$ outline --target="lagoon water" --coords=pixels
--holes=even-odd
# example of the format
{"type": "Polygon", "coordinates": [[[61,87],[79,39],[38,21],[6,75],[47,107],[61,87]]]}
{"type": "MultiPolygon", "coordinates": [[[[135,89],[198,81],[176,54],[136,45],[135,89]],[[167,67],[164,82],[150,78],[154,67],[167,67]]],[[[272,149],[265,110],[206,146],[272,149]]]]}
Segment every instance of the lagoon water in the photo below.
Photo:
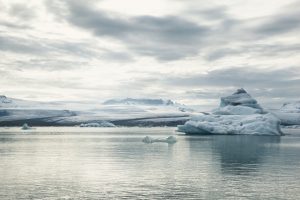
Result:
{"type": "Polygon", "coordinates": [[[175,128],[38,128],[34,130],[22,131],[18,128],[0,128],[0,200],[13,199],[273,199],[300,199],[300,130],[286,131],[290,133],[282,137],[270,136],[193,136],[177,135],[178,143],[171,145],[164,143],[145,144],[141,142],[142,138],[147,135],[154,137],[164,137],[175,134],[175,128]]]}

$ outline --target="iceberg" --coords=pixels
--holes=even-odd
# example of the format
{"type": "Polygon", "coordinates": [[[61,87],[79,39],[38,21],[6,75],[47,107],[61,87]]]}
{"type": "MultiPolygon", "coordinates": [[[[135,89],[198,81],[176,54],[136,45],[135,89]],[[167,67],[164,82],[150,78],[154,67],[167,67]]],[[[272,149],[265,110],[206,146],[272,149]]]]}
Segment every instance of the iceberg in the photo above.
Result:
{"type": "Polygon", "coordinates": [[[98,123],[94,122],[96,123],[84,123],[80,124],[80,127],[115,127],[115,125],[113,123],[105,121],[98,123]]]}
{"type": "Polygon", "coordinates": [[[142,142],[149,144],[151,143],[160,142],[164,143],[173,144],[177,142],[177,140],[174,136],[170,136],[166,138],[163,139],[159,138],[154,138],[147,136],[143,138],[142,142]]]}
{"type": "Polygon", "coordinates": [[[296,101],[298,102],[294,102],[284,103],[283,105],[280,109],[280,111],[290,113],[300,113],[300,101],[296,101]]]}
{"type": "Polygon", "coordinates": [[[177,131],[186,133],[187,134],[240,134],[263,135],[281,135],[283,134],[280,128],[280,120],[274,115],[263,110],[263,108],[258,104],[256,100],[251,97],[244,89],[238,89],[236,92],[229,96],[221,98],[221,102],[219,108],[212,111],[212,114],[205,115],[203,114],[195,115],[188,121],[183,125],[179,125],[177,131]]]}
{"type": "Polygon", "coordinates": [[[203,115],[195,116],[193,117],[183,125],[178,125],[178,132],[184,132],[188,134],[241,134],[264,135],[282,135],[280,128],[280,120],[272,114],[268,113],[269,114],[263,114],[241,115],[203,115]]]}
{"type": "Polygon", "coordinates": [[[296,125],[300,125],[300,101],[296,101],[298,102],[294,102],[284,103],[282,107],[278,110],[274,110],[272,111],[281,121],[281,125],[288,126],[299,127],[296,125]]]}

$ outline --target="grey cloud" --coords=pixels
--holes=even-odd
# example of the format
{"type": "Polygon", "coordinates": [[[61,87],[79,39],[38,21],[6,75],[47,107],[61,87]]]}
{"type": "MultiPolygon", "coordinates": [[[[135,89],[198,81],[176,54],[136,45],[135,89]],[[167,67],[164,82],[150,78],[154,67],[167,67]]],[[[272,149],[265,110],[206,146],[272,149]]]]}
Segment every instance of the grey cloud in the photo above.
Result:
{"type": "Polygon", "coordinates": [[[7,51],[15,53],[28,54],[39,56],[48,54],[53,53],[55,54],[59,52],[64,52],[76,54],[79,53],[82,55],[88,54],[88,52],[83,50],[78,47],[80,44],[64,42],[54,41],[49,40],[45,39],[19,37],[15,37],[4,35],[0,36],[0,51],[7,51]]]}
{"type": "MultiPolygon", "coordinates": [[[[169,16],[159,17],[147,16],[129,17],[121,16],[101,10],[97,10],[82,3],[78,2],[68,1],[69,14],[66,17],[70,23],[77,26],[91,31],[96,35],[100,37],[109,37],[120,41],[127,45],[129,49],[138,54],[153,57],[162,61],[176,60],[190,56],[198,55],[199,53],[208,52],[205,48],[212,47],[216,50],[205,57],[209,61],[213,61],[229,55],[236,55],[247,52],[261,55],[261,52],[268,49],[271,53],[279,53],[279,50],[288,51],[292,51],[292,48],[288,49],[289,47],[278,48],[277,52],[271,49],[276,46],[269,44],[256,46],[252,44],[253,41],[259,41],[274,34],[278,34],[291,31],[299,27],[300,17],[298,10],[288,13],[291,9],[287,9],[277,15],[263,18],[256,21],[255,26],[250,28],[246,25],[251,22],[246,20],[242,21],[233,18],[227,14],[227,7],[224,6],[201,10],[195,10],[191,9],[189,14],[200,16],[208,21],[218,19],[220,22],[209,27],[203,26],[179,16],[169,16]],[[223,45],[229,44],[233,42],[240,42],[244,43],[240,49],[222,48],[217,48],[223,45]],[[249,46],[245,44],[251,43],[249,46]]],[[[185,15],[189,12],[185,10],[185,15]]],[[[293,49],[297,51],[297,47],[293,49]]]]}
{"type": "Polygon", "coordinates": [[[207,74],[200,74],[190,75],[178,77],[170,77],[164,80],[166,84],[186,87],[193,86],[206,86],[229,87],[242,87],[246,86],[257,87],[271,87],[269,88],[278,87],[289,87],[300,84],[300,72],[299,67],[289,67],[281,69],[274,70],[270,69],[262,69],[251,66],[246,67],[231,67],[231,68],[215,70],[211,71],[207,74]]]}
{"type": "Polygon", "coordinates": [[[30,26],[26,25],[18,24],[10,22],[0,21],[0,26],[3,26],[9,28],[18,29],[22,29],[22,30],[31,28],[30,26]]]}
{"type": "Polygon", "coordinates": [[[138,79],[123,86],[129,88],[133,87],[137,90],[153,86],[157,86],[163,88],[171,94],[175,87],[177,94],[181,91],[183,96],[194,99],[219,99],[220,96],[228,95],[237,89],[243,87],[255,97],[263,98],[265,102],[269,103],[275,99],[280,98],[282,102],[300,98],[300,92],[299,88],[300,82],[300,67],[288,67],[280,69],[272,69],[270,68],[264,69],[253,66],[247,67],[230,67],[226,69],[213,70],[205,74],[173,75],[155,73],[145,78],[138,79]]]}
{"type": "Polygon", "coordinates": [[[300,95],[299,87],[300,83],[300,71],[298,67],[274,70],[270,69],[259,69],[255,67],[249,68],[232,68],[213,71],[205,75],[198,75],[182,78],[176,78],[177,80],[173,78],[166,80],[166,84],[171,85],[176,83],[176,86],[180,86],[186,89],[193,88],[195,89],[200,88],[206,89],[206,93],[190,90],[190,95],[198,98],[211,99],[230,94],[237,88],[244,87],[253,96],[261,100],[262,103],[269,107],[275,107],[284,102],[299,99],[300,95]],[[216,89],[219,89],[219,93],[216,94],[216,89]]]}
{"type": "Polygon", "coordinates": [[[24,70],[33,69],[37,69],[50,71],[67,70],[77,69],[85,66],[88,65],[88,62],[84,62],[76,60],[77,61],[72,61],[68,60],[53,58],[55,59],[45,58],[37,58],[39,59],[20,60],[16,60],[13,64],[14,67],[11,68],[22,71],[24,70]]]}
{"type": "Polygon", "coordinates": [[[29,20],[35,17],[35,12],[34,8],[29,7],[25,4],[15,4],[11,6],[9,10],[9,14],[14,17],[16,17],[23,20],[29,20]]]}
{"type": "Polygon", "coordinates": [[[298,2],[294,2],[296,3],[291,4],[286,7],[285,7],[276,15],[271,16],[263,23],[257,27],[256,31],[260,34],[268,36],[278,35],[286,33],[297,30],[300,30],[300,3],[298,2]]]}
{"type": "Polygon", "coordinates": [[[202,9],[198,7],[193,6],[189,6],[184,12],[185,15],[199,16],[206,19],[211,20],[222,20],[230,18],[228,14],[227,13],[228,8],[227,7],[223,5],[224,6],[217,6],[204,9],[202,9]]]}
{"type": "Polygon", "coordinates": [[[299,13],[291,14],[290,14],[287,16],[281,16],[271,20],[268,22],[262,25],[257,29],[258,33],[264,34],[269,36],[272,35],[281,34],[296,30],[299,30],[300,20],[300,11],[299,9],[299,13]]]}
{"type": "Polygon", "coordinates": [[[65,67],[70,68],[70,69],[74,66],[78,66],[82,59],[87,59],[94,58],[102,60],[110,61],[114,60],[115,61],[125,62],[132,61],[132,57],[130,54],[123,52],[119,52],[106,49],[100,47],[96,47],[92,44],[88,43],[76,42],[71,42],[55,40],[14,37],[9,36],[5,35],[0,36],[0,51],[16,53],[21,54],[25,54],[35,57],[29,61],[16,62],[16,68],[20,68],[22,66],[27,68],[43,68],[47,70],[55,70],[65,69],[65,67]],[[56,57],[65,55],[73,56],[80,56],[80,58],[76,58],[77,62],[71,62],[56,57]],[[39,59],[35,58],[39,56],[39,59]]]}
{"type": "Polygon", "coordinates": [[[3,51],[8,51],[16,53],[36,54],[44,54],[47,49],[46,47],[42,45],[31,40],[26,40],[22,38],[19,38],[7,36],[1,36],[0,34],[0,50],[3,51]]]}
{"type": "Polygon", "coordinates": [[[210,28],[196,24],[183,18],[176,16],[155,17],[151,16],[123,17],[100,10],[96,10],[93,8],[77,1],[68,1],[69,13],[66,17],[70,23],[79,27],[87,29],[93,32],[95,35],[107,37],[123,42],[133,51],[138,54],[143,55],[152,56],[160,60],[174,60],[188,56],[197,54],[201,46],[203,39],[209,32],[210,28]]]}
{"type": "Polygon", "coordinates": [[[105,59],[103,60],[108,60],[116,62],[128,62],[133,61],[133,57],[129,54],[128,53],[120,52],[109,51],[107,50],[106,52],[101,55],[101,58],[105,59]]]}
{"type": "Polygon", "coordinates": [[[288,56],[299,53],[300,51],[300,44],[278,44],[274,43],[276,44],[256,44],[244,45],[236,47],[226,48],[221,48],[213,51],[206,54],[205,59],[209,61],[214,61],[222,58],[228,56],[245,55],[249,55],[257,57],[267,57],[284,56],[288,55],[288,56]]]}

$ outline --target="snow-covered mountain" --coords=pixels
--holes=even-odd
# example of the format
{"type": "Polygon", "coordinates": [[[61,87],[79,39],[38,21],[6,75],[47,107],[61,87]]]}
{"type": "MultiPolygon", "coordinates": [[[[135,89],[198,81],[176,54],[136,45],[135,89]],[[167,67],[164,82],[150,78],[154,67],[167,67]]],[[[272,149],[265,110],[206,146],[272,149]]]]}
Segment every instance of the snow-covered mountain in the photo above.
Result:
{"type": "Polygon", "coordinates": [[[39,108],[43,109],[47,108],[47,109],[51,108],[54,109],[60,105],[59,103],[55,102],[46,102],[32,101],[19,99],[13,98],[8,97],[4,95],[0,95],[0,109],[6,108],[9,109],[17,108],[28,109],[34,109],[32,108],[39,109],[39,108]]]}
{"type": "Polygon", "coordinates": [[[187,106],[183,104],[178,103],[169,99],[156,99],[138,98],[126,98],[124,99],[111,99],[106,101],[101,104],[106,105],[124,105],[143,106],[154,107],[159,106],[163,107],[161,106],[173,107],[181,112],[193,112],[193,109],[192,109],[187,106]]]}
{"type": "Polygon", "coordinates": [[[176,103],[171,100],[155,99],[137,98],[127,98],[123,99],[111,99],[104,102],[102,103],[105,105],[115,105],[119,104],[126,105],[143,105],[154,106],[158,106],[163,105],[161,106],[170,105],[176,105],[174,104],[176,103]]]}
{"type": "Polygon", "coordinates": [[[184,122],[189,119],[189,115],[193,110],[186,106],[175,102],[171,100],[155,99],[139,99],[129,98],[117,100],[112,99],[104,102],[105,103],[85,102],[44,102],[30,101],[11,98],[5,96],[1,96],[0,107],[0,125],[19,125],[26,122],[32,125],[79,125],[82,123],[101,123],[105,121],[112,122],[117,125],[128,126],[151,126],[176,125],[184,122]]]}

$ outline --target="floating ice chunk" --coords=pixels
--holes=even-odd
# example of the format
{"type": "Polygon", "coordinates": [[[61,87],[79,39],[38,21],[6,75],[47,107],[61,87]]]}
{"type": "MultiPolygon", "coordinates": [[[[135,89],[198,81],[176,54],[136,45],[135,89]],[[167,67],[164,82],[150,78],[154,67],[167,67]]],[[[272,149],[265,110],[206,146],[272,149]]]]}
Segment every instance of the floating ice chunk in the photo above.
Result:
{"type": "Polygon", "coordinates": [[[33,128],[31,127],[26,123],[25,122],[21,128],[23,130],[29,130],[33,128]]]}
{"type": "Polygon", "coordinates": [[[142,141],[145,143],[153,143],[154,139],[148,136],[147,136],[145,137],[144,137],[142,141]]]}
{"type": "Polygon", "coordinates": [[[80,124],[80,127],[115,127],[115,125],[113,123],[105,121],[98,123],[84,123],[80,124]]]}
{"type": "Polygon", "coordinates": [[[147,136],[145,137],[144,137],[142,141],[145,143],[146,143],[150,144],[148,143],[162,142],[164,143],[173,144],[177,142],[177,140],[174,136],[170,136],[164,139],[158,138],[154,138],[147,136]]]}

